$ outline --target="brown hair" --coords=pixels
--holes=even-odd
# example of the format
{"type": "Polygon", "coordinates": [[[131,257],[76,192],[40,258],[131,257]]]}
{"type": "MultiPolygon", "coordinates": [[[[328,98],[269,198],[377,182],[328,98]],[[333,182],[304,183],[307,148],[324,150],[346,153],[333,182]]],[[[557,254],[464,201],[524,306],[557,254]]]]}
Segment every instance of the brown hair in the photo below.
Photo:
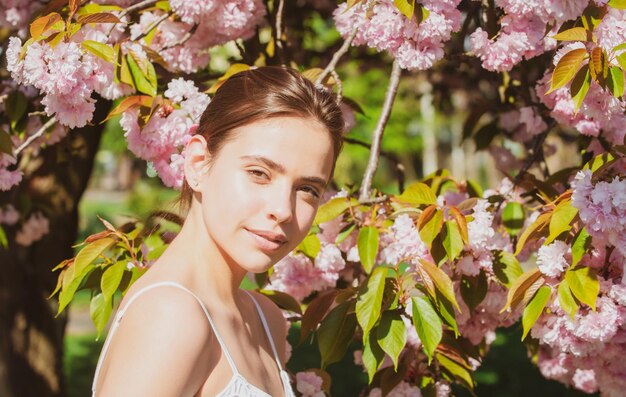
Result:
{"type": "MultiPolygon", "coordinates": [[[[208,151],[215,156],[228,140],[233,138],[233,130],[239,127],[272,117],[291,116],[310,118],[317,121],[326,127],[333,141],[335,162],[342,148],[344,123],[342,113],[331,92],[316,88],[315,84],[290,67],[266,66],[247,70],[233,75],[222,84],[203,113],[195,133],[203,136],[207,140],[208,151]]],[[[191,204],[193,192],[185,179],[183,183],[180,197],[178,201],[182,213],[186,212],[191,204]]]]}

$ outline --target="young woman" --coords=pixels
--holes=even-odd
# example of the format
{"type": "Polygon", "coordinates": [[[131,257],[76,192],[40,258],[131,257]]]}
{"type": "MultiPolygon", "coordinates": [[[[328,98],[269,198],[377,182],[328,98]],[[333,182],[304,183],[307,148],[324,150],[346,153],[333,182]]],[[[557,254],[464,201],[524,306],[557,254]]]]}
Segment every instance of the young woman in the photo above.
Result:
{"type": "Polygon", "coordinates": [[[333,173],[335,161],[341,149],[343,121],[340,111],[331,94],[319,89],[293,69],[275,67],[263,67],[233,75],[221,86],[203,114],[196,132],[187,145],[184,167],[185,179],[181,200],[188,213],[181,230],[159,259],[130,289],[122,301],[100,356],[92,389],[96,396],[294,396],[283,364],[286,335],[285,321],[279,309],[266,296],[238,289],[247,272],[264,272],[298,245],[306,235],[316,214],[320,199],[333,173]]]}

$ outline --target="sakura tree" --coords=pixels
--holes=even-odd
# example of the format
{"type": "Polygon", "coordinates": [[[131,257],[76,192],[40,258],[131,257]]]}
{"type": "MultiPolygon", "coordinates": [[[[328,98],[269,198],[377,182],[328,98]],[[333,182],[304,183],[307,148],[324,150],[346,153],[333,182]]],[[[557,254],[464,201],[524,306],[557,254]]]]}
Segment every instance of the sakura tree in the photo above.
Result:
{"type": "MultiPolygon", "coordinates": [[[[59,168],[46,153],[118,114],[128,148],[154,170],[166,187],[181,189],[184,147],[211,96],[230,75],[258,65],[279,64],[297,67],[321,88],[333,91],[345,114],[347,143],[359,109],[358,98],[345,98],[346,76],[342,76],[342,63],[358,62],[366,67],[391,68],[386,97],[370,139],[370,157],[359,187],[329,193],[306,240],[267,274],[255,277],[259,288],[285,310],[286,319],[300,329],[300,342],[317,344],[321,366],[293,374],[294,386],[302,396],[326,396],[334,383],[326,368],[343,359],[350,343],[360,346],[353,359],[369,377],[362,396],[450,396],[454,382],[472,390],[476,385],[472,373],[479,368],[499,327],[521,326],[529,354],[544,376],[585,392],[618,397],[626,385],[626,365],[621,358],[626,348],[626,109],[624,101],[624,73],[626,66],[626,3],[621,0],[460,1],[352,0],[337,5],[321,0],[289,4],[282,0],[52,1],[46,4],[15,0],[0,0],[6,68],[0,87],[0,191],[0,241],[11,258],[27,258],[54,233],[49,220],[55,209],[36,196],[26,200],[23,188],[40,185],[31,165],[43,159],[59,168]],[[433,105],[442,112],[466,113],[463,137],[492,154],[502,182],[483,191],[475,181],[460,179],[443,169],[401,188],[397,195],[372,187],[381,154],[381,143],[402,80],[409,81],[422,75],[433,95],[433,105]],[[321,54],[305,44],[304,21],[316,14],[332,22],[343,39],[321,54]],[[225,73],[212,71],[210,49],[228,45],[237,49],[225,73]],[[550,157],[558,155],[562,141],[577,145],[571,168],[549,169],[550,157]]],[[[161,253],[173,236],[159,229],[159,215],[118,226],[103,220],[104,230],[87,238],[76,256],[46,263],[58,282],[39,291],[59,296],[55,311],[61,314],[79,290],[92,290],[91,315],[100,334],[111,314],[116,290],[124,293],[161,253]]],[[[46,373],[39,395],[61,395],[58,373],[46,373]]],[[[0,390],[22,390],[3,377],[0,390]]],[[[3,328],[9,333],[19,325],[14,318],[3,328]]],[[[79,156],[76,148],[63,156],[79,156]]],[[[16,356],[28,357],[26,348],[16,356]]]]}

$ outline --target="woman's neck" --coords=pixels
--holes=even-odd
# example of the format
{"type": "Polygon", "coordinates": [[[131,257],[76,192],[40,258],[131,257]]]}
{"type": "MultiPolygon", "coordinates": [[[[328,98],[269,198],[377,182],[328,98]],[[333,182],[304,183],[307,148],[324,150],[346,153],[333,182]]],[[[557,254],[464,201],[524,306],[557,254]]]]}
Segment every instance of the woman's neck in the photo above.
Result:
{"type": "Polygon", "coordinates": [[[176,278],[180,278],[198,293],[207,296],[213,296],[225,304],[236,303],[237,299],[239,286],[246,273],[243,269],[222,251],[209,236],[202,222],[202,217],[190,212],[179,233],[158,261],[176,274],[176,278]]]}

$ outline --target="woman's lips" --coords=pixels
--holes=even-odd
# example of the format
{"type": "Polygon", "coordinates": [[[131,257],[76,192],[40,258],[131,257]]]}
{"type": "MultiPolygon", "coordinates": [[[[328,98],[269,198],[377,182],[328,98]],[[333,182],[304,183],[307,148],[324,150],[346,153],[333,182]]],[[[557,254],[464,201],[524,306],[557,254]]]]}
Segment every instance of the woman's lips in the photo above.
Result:
{"type": "Polygon", "coordinates": [[[287,241],[280,237],[276,239],[269,238],[264,232],[260,231],[259,232],[247,229],[245,229],[246,231],[254,240],[259,249],[269,252],[279,250],[285,243],[287,241]]]}

